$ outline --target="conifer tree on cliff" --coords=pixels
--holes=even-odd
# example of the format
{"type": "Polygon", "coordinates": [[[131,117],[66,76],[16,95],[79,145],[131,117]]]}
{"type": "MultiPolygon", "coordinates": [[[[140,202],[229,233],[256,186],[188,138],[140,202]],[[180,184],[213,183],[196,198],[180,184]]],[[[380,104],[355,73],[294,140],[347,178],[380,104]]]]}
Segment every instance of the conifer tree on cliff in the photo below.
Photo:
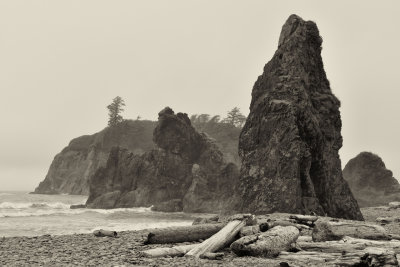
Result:
{"type": "Polygon", "coordinates": [[[123,117],[119,114],[124,111],[123,107],[125,106],[124,100],[120,97],[118,96],[114,98],[111,104],[107,106],[107,107],[109,111],[109,117],[108,124],[109,126],[113,126],[123,121],[123,117]]]}
{"type": "Polygon", "coordinates": [[[246,116],[243,115],[238,107],[234,107],[232,110],[227,113],[227,117],[223,119],[223,121],[221,122],[227,123],[233,125],[237,127],[242,127],[244,124],[246,120],[246,116]]]}

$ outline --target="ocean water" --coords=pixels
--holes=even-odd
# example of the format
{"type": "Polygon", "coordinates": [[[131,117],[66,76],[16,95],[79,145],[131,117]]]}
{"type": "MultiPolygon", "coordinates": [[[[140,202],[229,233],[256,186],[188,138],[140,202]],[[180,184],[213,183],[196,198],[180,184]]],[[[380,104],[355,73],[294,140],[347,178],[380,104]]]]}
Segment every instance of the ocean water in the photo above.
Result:
{"type": "Polygon", "coordinates": [[[148,208],[131,208],[111,209],[107,210],[103,209],[70,209],[70,205],[75,204],[84,204],[88,196],[66,195],[51,195],[29,194],[29,192],[0,191],[0,237],[21,236],[36,236],[48,234],[53,235],[80,233],[90,233],[97,229],[105,229],[117,231],[136,230],[151,228],[173,226],[181,226],[190,225],[194,219],[193,215],[181,213],[171,213],[153,212],[148,208]]]}

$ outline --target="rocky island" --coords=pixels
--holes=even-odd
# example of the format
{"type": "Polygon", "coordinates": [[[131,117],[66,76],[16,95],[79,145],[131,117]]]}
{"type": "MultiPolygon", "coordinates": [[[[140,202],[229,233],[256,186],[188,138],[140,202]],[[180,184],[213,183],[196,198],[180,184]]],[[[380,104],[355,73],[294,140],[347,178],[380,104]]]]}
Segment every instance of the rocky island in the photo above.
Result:
{"type": "Polygon", "coordinates": [[[112,127],[108,127],[101,131],[92,135],[86,135],[74,139],[58,154],[55,157],[44,180],[39,184],[33,193],[42,194],[63,194],[89,195],[89,181],[99,167],[105,166],[112,147],[119,146],[130,150],[135,154],[141,154],[153,148],[153,144],[150,137],[156,123],[150,121],[138,121],[126,120],[112,127]]]}
{"type": "Polygon", "coordinates": [[[156,209],[167,211],[205,212],[221,212],[225,210],[232,211],[236,187],[239,173],[236,165],[232,163],[226,163],[221,152],[213,139],[209,138],[206,134],[197,132],[185,112],[175,114],[171,108],[167,107],[160,112],[158,122],[153,134],[153,140],[157,144],[156,148],[141,155],[134,155],[131,151],[117,147],[112,150],[105,167],[99,169],[90,181],[90,193],[86,206],[93,208],[109,208],[147,206],[156,205],[156,209]]]}
{"type": "Polygon", "coordinates": [[[370,152],[362,152],[348,162],[343,170],[343,176],[348,183],[358,203],[362,207],[367,207],[387,205],[389,202],[396,201],[400,201],[400,186],[398,181],[393,176],[393,172],[387,169],[382,159],[377,155],[370,152]]]}

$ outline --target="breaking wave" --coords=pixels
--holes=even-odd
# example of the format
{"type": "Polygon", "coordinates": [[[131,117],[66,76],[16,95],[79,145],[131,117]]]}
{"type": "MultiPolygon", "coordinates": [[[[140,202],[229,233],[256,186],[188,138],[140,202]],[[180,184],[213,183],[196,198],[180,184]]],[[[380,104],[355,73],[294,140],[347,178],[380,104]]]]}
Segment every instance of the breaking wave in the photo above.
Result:
{"type": "MultiPolygon", "coordinates": [[[[106,214],[111,214],[125,212],[143,213],[152,211],[146,207],[130,208],[106,209],[70,209],[70,204],[67,204],[59,202],[48,203],[46,202],[40,202],[36,203],[26,202],[18,203],[20,202],[2,202],[0,205],[0,217],[21,217],[40,216],[44,216],[56,214],[80,214],[88,212],[106,214]]],[[[75,203],[78,204],[83,204],[81,203],[75,203]]]]}

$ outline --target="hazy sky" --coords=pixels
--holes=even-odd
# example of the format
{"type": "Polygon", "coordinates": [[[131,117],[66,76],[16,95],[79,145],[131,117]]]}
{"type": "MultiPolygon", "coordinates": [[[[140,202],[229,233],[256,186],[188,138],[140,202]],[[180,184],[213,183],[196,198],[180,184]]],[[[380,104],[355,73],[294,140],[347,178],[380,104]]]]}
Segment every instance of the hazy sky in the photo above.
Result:
{"type": "Polygon", "coordinates": [[[247,116],[254,82],[276,50],[281,27],[290,14],[296,13],[304,19],[316,21],[324,41],[322,54],[326,72],[334,93],[341,101],[344,145],[340,152],[342,165],[362,151],[370,151],[379,154],[396,177],[400,179],[399,153],[400,147],[399,106],[400,86],[400,15],[400,1],[287,1],[179,0],[140,1],[92,0],[38,1],[0,0],[0,190],[33,190],[45,176],[53,158],[74,137],[99,131],[107,125],[107,106],[117,94],[126,100],[125,118],[136,118],[139,114],[142,118],[156,120],[158,111],[166,106],[189,114],[204,113],[224,115],[231,107],[238,106],[247,116]]]}

